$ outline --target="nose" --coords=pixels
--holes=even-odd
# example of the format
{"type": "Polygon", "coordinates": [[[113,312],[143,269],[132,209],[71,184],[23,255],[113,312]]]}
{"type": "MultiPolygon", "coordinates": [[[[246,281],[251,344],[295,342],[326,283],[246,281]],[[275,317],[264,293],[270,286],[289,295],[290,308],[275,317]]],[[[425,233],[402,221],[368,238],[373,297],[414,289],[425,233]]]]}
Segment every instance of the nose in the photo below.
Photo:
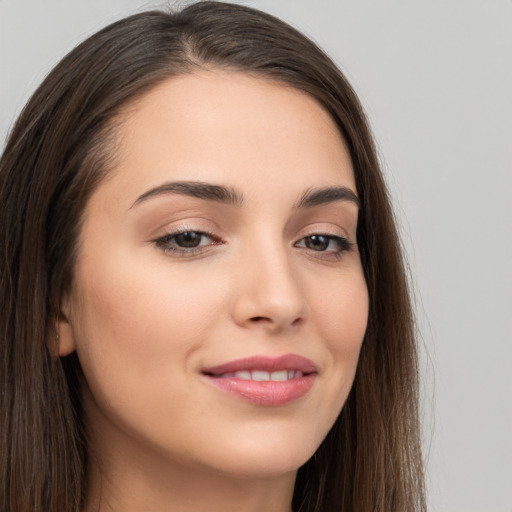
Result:
{"type": "Polygon", "coordinates": [[[293,268],[290,256],[285,247],[275,248],[271,250],[254,252],[248,257],[244,258],[244,263],[240,268],[235,285],[236,290],[233,311],[233,317],[236,324],[248,328],[259,328],[264,329],[271,333],[278,333],[304,322],[308,314],[308,306],[305,294],[299,278],[298,272],[293,268]]]}

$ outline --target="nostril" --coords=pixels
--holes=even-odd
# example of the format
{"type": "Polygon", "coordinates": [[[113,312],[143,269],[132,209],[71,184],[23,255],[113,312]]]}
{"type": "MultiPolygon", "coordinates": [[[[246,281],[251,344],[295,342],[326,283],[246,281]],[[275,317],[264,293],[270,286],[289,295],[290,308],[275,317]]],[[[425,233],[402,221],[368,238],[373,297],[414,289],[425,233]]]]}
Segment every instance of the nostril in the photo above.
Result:
{"type": "Polygon", "coordinates": [[[266,317],[261,316],[251,317],[251,321],[256,322],[269,321],[270,319],[266,317]]]}
{"type": "MultiPolygon", "coordinates": [[[[278,321],[274,321],[272,318],[264,316],[254,316],[249,319],[249,322],[253,324],[265,324],[274,325],[277,327],[282,324],[278,321]]],[[[289,324],[287,325],[293,326],[297,326],[301,324],[303,319],[301,317],[297,317],[289,324]]]]}

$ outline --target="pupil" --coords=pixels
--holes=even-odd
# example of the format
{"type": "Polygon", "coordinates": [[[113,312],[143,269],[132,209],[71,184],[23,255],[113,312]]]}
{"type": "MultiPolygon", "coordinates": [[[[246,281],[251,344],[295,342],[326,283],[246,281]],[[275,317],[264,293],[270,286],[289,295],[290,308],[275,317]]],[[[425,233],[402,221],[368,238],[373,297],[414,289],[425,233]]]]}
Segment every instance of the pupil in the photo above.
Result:
{"type": "Polygon", "coordinates": [[[320,235],[312,235],[305,240],[306,247],[313,250],[320,251],[326,250],[329,244],[329,241],[327,237],[320,235]]]}
{"type": "Polygon", "coordinates": [[[201,239],[201,235],[195,232],[186,232],[176,235],[176,241],[179,246],[189,248],[196,247],[200,245],[201,239]]]}

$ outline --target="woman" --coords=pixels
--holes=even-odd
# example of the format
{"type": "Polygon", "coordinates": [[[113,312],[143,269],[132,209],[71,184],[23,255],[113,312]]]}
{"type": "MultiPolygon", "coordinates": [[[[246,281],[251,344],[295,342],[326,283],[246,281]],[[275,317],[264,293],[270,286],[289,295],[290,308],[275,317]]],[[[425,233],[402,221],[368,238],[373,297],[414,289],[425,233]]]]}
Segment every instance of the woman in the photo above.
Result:
{"type": "Polygon", "coordinates": [[[367,124],[355,93],[329,59],[309,40],[279,20],[250,8],[215,2],[198,2],[177,13],[147,12],[119,21],[92,36],[64,58],[35,93],[13,129],[0,164],[2,263],[2,460],[0,502],[3,511],[175,510],[364,511],[425,510],[418,420],[416,347],[406,279],[392,214],[367,124]]]}

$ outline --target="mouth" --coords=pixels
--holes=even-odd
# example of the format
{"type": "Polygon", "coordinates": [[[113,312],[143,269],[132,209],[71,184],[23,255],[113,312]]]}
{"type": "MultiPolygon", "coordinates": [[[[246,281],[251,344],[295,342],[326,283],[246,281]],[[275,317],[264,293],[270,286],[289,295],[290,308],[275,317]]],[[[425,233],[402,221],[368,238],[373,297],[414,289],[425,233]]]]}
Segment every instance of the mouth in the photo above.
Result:
{"type": "Polygon", "coordinates": [[[297,400],[307,394],[313,386],[318,372],[315,364],[310,360],[294,354],[289,354],[275,358],[264,356],[257,356],[233,361],[212,367],[206,368],[201,372],[205,379],[217,389],[234,397],[253,404],[263,406],[281,406],[297,400]]]}
{"type": "Polygon", "coordinates": [[[294,379],[300,378],[305,374],[299,370],[290,369],[290,370],[285,369],[271,372],[262,370],[243,370],[230,373],[216,374],[208,374],[212,377],[219,378],[234,378],[244,380],[248,380],[260,382],[266,382],[270,381],[277,382],[282,382],[294,379]]]}

